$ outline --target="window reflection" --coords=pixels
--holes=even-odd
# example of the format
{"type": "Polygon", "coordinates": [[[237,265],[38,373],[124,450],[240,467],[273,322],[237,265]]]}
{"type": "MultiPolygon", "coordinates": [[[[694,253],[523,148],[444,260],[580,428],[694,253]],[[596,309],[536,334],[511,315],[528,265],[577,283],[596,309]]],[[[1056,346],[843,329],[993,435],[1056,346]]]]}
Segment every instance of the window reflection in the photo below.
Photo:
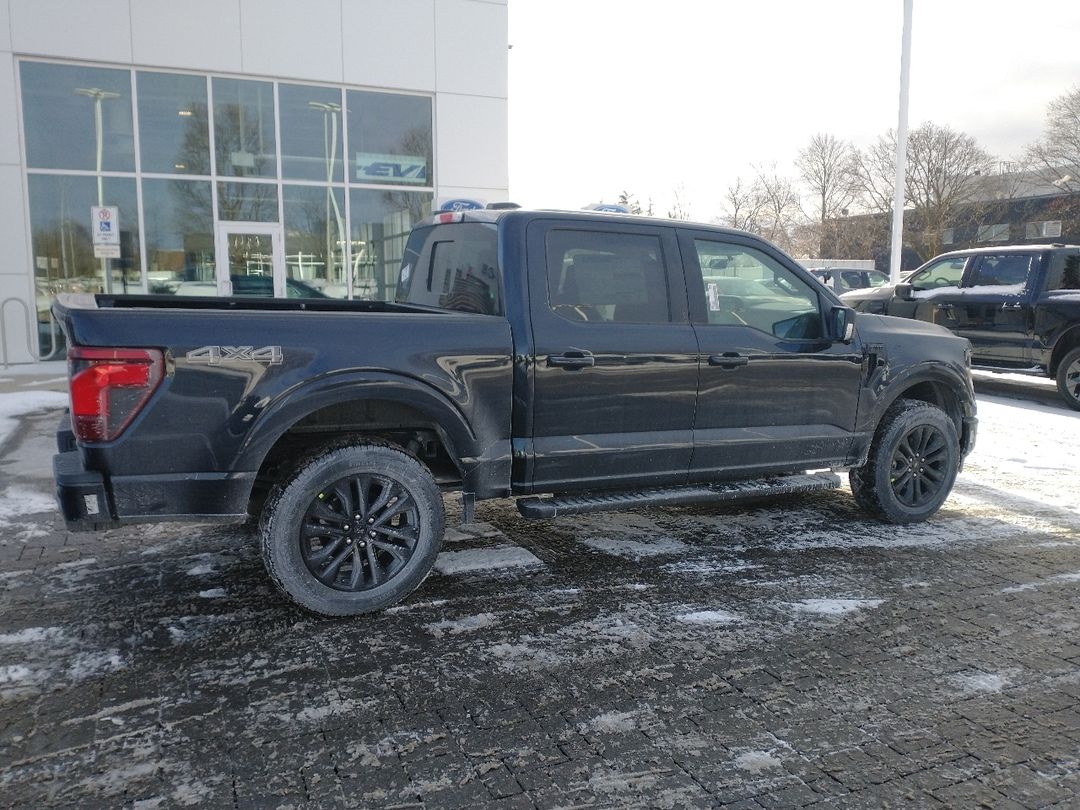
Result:
{"type": "Polygon", "coordinates": [[[24,62],[20,65],[24,127],[28,166],[32,168],[71,169],[94,171],[134,171],[133,138],[130,80],[129,71],[31,62],[24,62]]]}
{"type": "Polygon", "coordinates": [[[431,100],[427,98],[349,90],[347,94],[350,173],[350,181],[360,183],[425,186],[431,185],[432,169],[431,100]]]}
{"type": "Polygon", "coordinates": [[[348,283],[344,257],[344,194],[341,188],[309,186],[284,186],[284,208],[286,271],[287,278],[298,280],[328,296],[339,298],[348,297],[348,283]]]}
{"type": "Polygon", "coordinates": [[[101,194],[106,205],[119,207],[120,258],[104,259],[95,257],[91,229],[91,207],[98,204],[98,182],[94,176],[41,175],[31,174],[28,179],[32,248],[41,353],[47,357],[60,348],[48,334],[49,308],[56,295],[68,292],[144,293],[141,280],[139,233],[134,179],[104,177],[101,194]]]}
{"type": "Polygon", "coordinates": [[[206,86],[205,77],[140,71],[137,75],[138,109],[141,167],[144,172],[210,175],[209,132],[206,86]]]}
{"type": "Polygon", "coordinates": [[[425,193],[352,189],[350,193],[353,298],[375,300],[395,300],[399,269],[409,231],[414,223],[429,215],[431,210],[431,194],[425,193]]]}
{"type": "Polygon", "coordinates": [[[218,186],[218,215],[220,220],[229,221],[274,222],[278,220],[278,208],[277,185],[272,183],[254,183],[220,182],[218,186]]]}
{"type": "Polygon", "coordinates": [[[147,179],[142,183],[148,266],[147,273],[149,292],[155,294],[216,294],[213,224],[210,202],[211,186],[209,181],[169,180],[147,179]]]}
{"type": "Polygon", "coordinates": [[[284,178],[331,182],[343,182],[342,155],[342,95],[340,89],[300,85],[280,84],[279,90],[282,172],[284,178]]]}
{"type": "Polygon", "coordinates": [[[274,133],[274,114],[273,85],[269,82],[213,78],[214,131],[217,173],[222,175],[266,177],[276,177],[276,141],[274,133]]]}

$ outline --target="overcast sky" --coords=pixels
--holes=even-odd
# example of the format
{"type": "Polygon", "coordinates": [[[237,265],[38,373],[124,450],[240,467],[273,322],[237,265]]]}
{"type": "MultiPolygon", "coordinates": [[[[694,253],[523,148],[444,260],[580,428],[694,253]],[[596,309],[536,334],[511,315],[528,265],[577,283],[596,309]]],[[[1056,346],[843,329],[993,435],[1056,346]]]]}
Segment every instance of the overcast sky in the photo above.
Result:
{"type": "MultiPolygon", "coordinates": [[[[776,162],[783,173],[793,173],[793,157],[815,132],[830,132],[862,147],[896,124],[903,0],[542,0],[509,0],[509,162],[511,199],[528,206],[574,208],[603,199],[610,202],[624,189],[655,202],[658,214],[666,213],[676,187],[683,187],[694,219],[707,220],[722,213],[721,194],[738,176],[752,174],[752,165],[776,162]]],[[[1041,134],[1047,102],[1080,83],[1080,0],[914,0],[910,125],[930,120],[967,132],[1000,159],[1007,159],[1041,134]]]]}

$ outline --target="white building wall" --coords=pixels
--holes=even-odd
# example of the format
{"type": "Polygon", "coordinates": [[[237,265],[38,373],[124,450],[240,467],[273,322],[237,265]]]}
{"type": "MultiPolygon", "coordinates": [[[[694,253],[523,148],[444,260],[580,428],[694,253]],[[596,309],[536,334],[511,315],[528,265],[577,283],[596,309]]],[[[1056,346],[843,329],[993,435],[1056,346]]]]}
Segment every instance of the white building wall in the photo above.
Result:
{"type": "MultiPolygon", "coordinates": [[[[470,196],[492,201],[507,199],[507,0],[165,0],[0,0],[0,246],[0,301],[15,297],[34,311],[29,229],[25,209],[25,181],[16,98],[15,57],[32,56],[301,80],[434,94],[435,196],[470,196]]],[[[12,302],[3,313],[10,361],[29,361],[22,306],[12,302]]]]}

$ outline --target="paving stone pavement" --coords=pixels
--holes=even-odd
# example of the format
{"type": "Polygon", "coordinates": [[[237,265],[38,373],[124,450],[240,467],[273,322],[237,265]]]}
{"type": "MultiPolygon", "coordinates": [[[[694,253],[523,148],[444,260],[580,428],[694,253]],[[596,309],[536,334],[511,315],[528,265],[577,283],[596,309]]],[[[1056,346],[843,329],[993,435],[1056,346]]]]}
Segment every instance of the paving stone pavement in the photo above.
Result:
{"type": "Polygon", "coordinates": [[[406,603],[377,615],[339,622],[313,618],[288,606],[267,581],[250,528],[176,525],[141,526],[99,534],[68,533],[49,505],[48,454],[57,412],[28,416],[0,453],[0,806],[21,807],[701,807],[1078,807],[1080,798],[1080,514],[1068,508],[1040,505],[967,471],[941,514],[927,525],[893,528],[863,517],[844,490],[754,506],[669,508],[538,523],[523,522],[510,503],[480,503],[476,525],[450,531],[440,567],[406,603]]]}

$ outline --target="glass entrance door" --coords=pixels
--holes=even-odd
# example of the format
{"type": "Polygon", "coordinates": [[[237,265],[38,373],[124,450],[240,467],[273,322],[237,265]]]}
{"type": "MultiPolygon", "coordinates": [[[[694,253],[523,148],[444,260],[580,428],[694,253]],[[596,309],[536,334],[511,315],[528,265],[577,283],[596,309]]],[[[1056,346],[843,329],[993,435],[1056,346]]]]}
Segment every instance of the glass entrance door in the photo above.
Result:
{"type": "Polygon", "coordinates": [[[224,296],[247,296],[284,297],[286,293],[285,267],[281,228],[277,223],[262,224],[221,222],[218,227],[217,271],[218,294],[224,296]]]}

